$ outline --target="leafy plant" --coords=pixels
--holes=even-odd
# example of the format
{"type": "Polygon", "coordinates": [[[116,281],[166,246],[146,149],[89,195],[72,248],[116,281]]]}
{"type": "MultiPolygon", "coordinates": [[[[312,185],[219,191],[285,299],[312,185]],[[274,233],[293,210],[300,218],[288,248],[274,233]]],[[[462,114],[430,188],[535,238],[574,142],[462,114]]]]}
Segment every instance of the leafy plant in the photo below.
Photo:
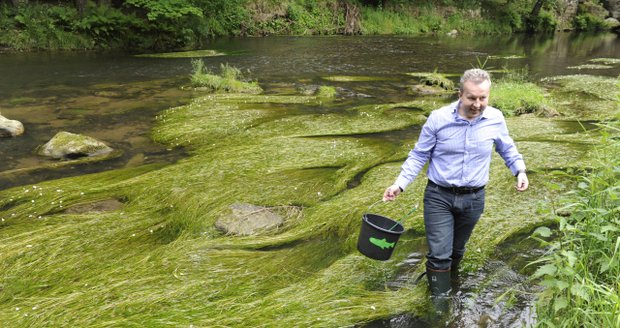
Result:
{"type": "Polygon", "coordinates": [[[567,194],[562,207],[552,213],[561,215],[557,229],[540,228],[535,231],[534,238],[545,237],[555,234],[558,238],[551,242],[545,242],[549,250],[545,256],[531,264],[542,264],[531,278],[538,279],[545,289],[539,296],[537,309],[539,325],[557,327],[618,327],[620,296],[618,289],[620,282],[620,161],[616,155],[620,149],[620,142],[611,134],[620,132],[620,126],[617,122],[604,126],[603,139],[603,146],[599,149],[597,159],[600,163],[597,170],[580,176],[566,173],[566,176],[577,181],[577,188],[567,194]]]}

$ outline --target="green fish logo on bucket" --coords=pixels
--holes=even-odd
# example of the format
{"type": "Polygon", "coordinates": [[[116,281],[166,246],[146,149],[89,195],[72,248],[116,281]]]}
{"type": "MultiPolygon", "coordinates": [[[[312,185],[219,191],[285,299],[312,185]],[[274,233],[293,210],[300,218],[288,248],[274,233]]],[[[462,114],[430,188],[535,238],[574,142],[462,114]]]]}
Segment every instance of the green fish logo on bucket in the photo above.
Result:
{"type": "Polygon", "coordinates": [[[381,248],[381,249],[390,248],[394,248],[395,242],[390,243],[388,242],[387,242],[385,238],[381,239],[370,237],[369,240],[371,243],[381,248]]]}

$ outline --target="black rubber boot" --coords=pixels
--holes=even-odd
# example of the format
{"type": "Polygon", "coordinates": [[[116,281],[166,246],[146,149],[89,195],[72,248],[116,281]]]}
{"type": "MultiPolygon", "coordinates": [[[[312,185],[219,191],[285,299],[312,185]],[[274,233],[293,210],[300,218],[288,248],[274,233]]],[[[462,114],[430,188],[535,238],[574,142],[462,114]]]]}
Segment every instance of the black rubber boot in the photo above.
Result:
{"type": "Polygon", "coordinates": [[[451,271],[454,272],[458,272],[460,263],[461,263],[462,257],[458,258],[453,258],[451,264],[451,271]]]}
{"type": "Polygon", "coordinates": [[[426,271],[430,289],[432,296],[447,296],[451,289],[451,269],[442,270],[438,270],[432,269],[427,267],[426,271]]]}

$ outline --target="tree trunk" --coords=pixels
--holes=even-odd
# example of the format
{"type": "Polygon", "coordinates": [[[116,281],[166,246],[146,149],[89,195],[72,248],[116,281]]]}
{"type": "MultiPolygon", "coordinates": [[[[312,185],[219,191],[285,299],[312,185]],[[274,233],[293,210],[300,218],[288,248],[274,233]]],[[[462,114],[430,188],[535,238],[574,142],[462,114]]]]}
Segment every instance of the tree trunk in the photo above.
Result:
{"type": "Polygon", "coordinates": [[[78,11],[80,17],[82,17],[84,14],[85,9],[87,1],[88,0],[76,0],[75,2],[76,8],[78,11]]]}
{"type": "Polygon", "coordinates": [[[343,34],[347,35],[360,34],[361,32],[360,19],[361,15],[358,7],[354,5],[349,3],[348,1],[344,1],[343,4],[345,11],[345,26],[343,34]]]}
{"type": "Polygon", "coordinates": [[[545,0],[537,0],[534,6],[530,15],[531,18],[537,17],[539,14],[541,9],[545,2],[545,0]]]}
{"type": "Polygon", "coordinates": [[[28,2],[28,0],[11,0],[12,5],[15,7],[20,7],[21,5],[29,3],[28,2]]]}

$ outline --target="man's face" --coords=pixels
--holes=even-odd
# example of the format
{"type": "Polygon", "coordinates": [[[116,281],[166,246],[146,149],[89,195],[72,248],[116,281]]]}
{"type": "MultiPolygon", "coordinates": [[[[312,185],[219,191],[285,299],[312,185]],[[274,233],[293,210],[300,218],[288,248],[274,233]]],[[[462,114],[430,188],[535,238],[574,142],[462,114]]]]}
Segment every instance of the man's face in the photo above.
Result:
{"type": "Polygon", "coordinates": [[[467,119],[472,119],[481,115],[488,104],[491,82],[487,80],[477,83],[474,81],[466,81],[463,85],[463,90],[459,92],[460,103],[459,112],[461,115],[467,119]]]}

